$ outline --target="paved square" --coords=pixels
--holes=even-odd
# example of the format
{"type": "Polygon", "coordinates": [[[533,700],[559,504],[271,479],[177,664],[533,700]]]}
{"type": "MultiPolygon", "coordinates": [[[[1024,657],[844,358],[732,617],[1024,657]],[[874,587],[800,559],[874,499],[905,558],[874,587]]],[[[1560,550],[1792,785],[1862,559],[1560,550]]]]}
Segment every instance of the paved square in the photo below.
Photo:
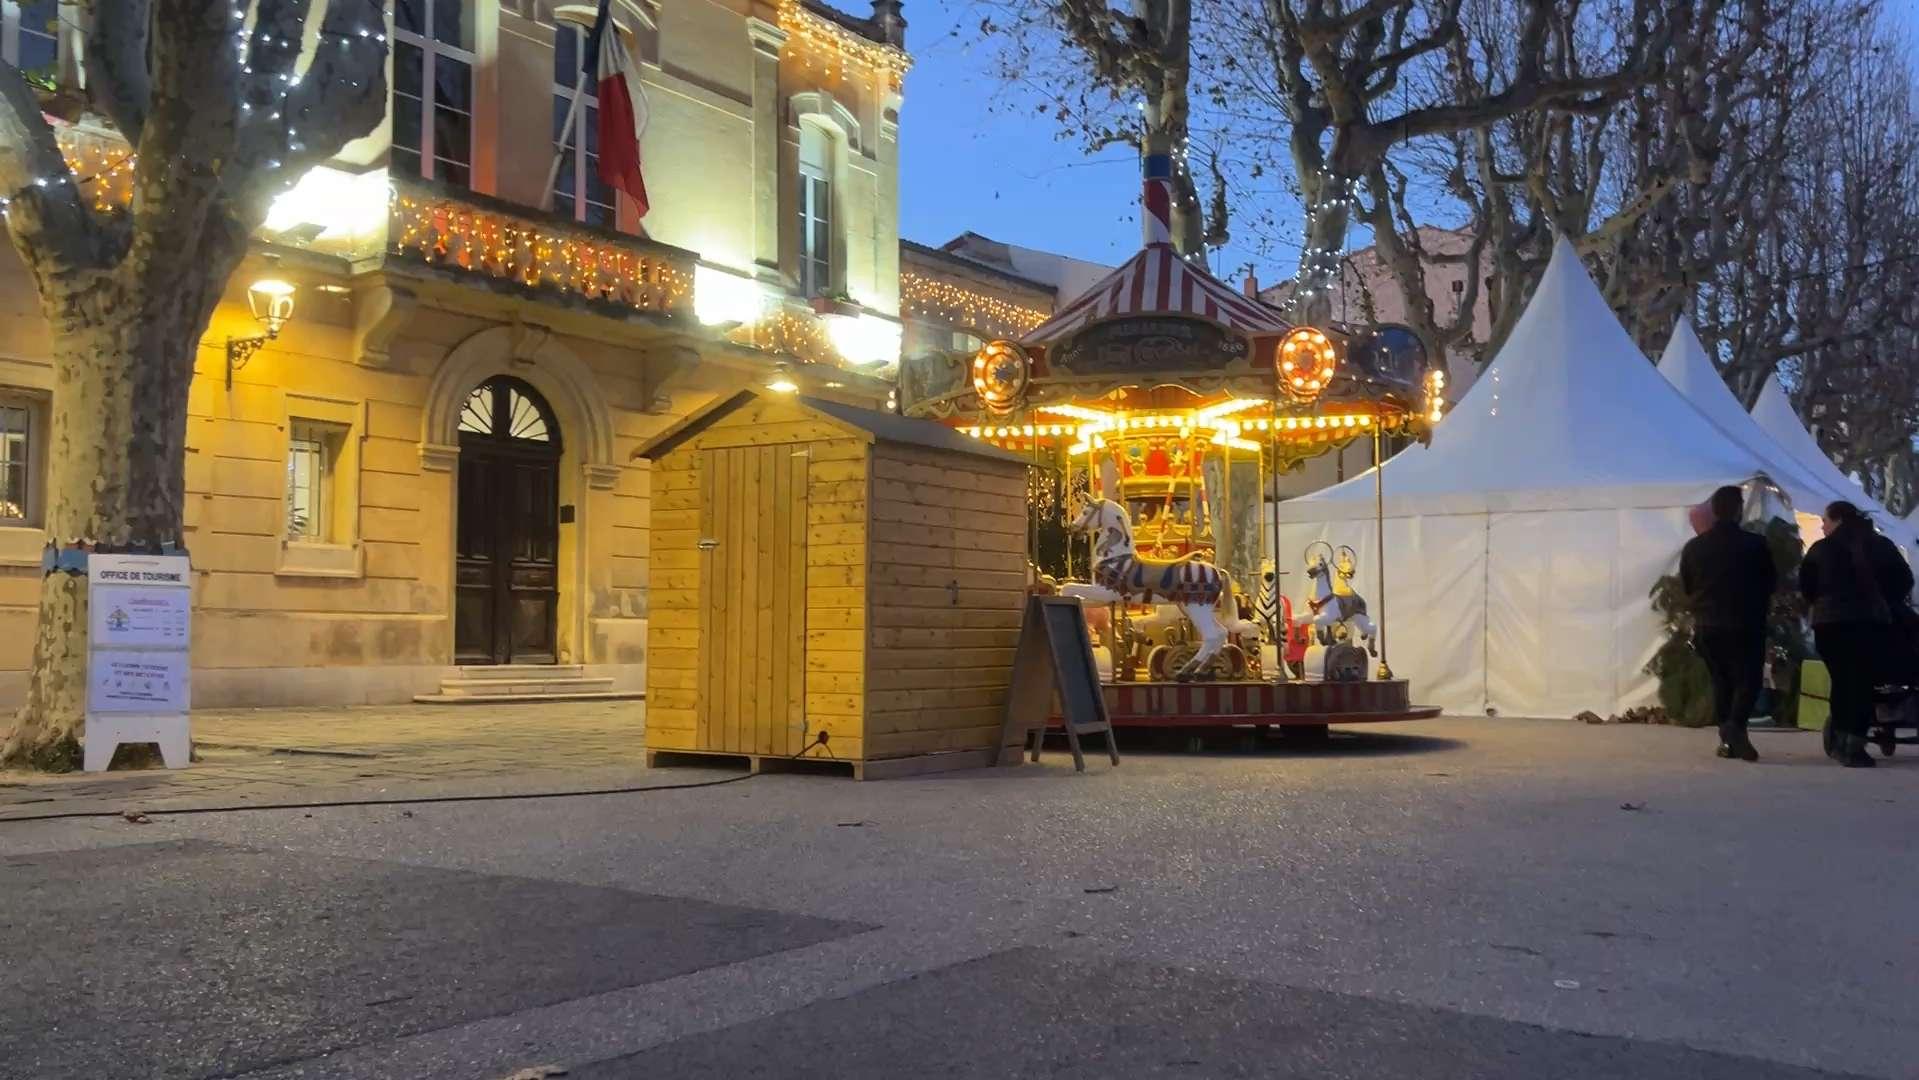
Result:
{"type": "Polygon", "coordinates": [[[0,951],[8,972],[0,984],[0,1071],[8,1076],[193,1077],[230,1074],[345,1047],[645,983],[859,932],[857,924],[598,887],[188,840],[0,859],[0,951]]]}
{"type": "Polygon", "coordinates": [[[883,1080],[911,1071],[915,1078],[1119,1080],[1168,1077],[1351,1080],[1403,1077],[1424,1080],[1530,1080],[1566,1076],[1670,1080],[1808,1080],[1842,1075],[1662,1043],[1586,1035],[1440,1009],[1234,979],[1132,962],[1066,956],[1051,950],[1021,948],[756,1021],[673,1042],[650,1051],[571,1070],[577,1080],[780,1078],[784,1080],[883,1080]]]}

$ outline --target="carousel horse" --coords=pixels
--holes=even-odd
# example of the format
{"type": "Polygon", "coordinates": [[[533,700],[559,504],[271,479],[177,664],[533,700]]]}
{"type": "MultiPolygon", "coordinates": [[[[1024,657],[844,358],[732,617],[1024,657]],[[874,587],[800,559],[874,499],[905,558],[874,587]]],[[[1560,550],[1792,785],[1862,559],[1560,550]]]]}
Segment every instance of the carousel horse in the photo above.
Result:
{"type": "Polygon", "coordinates": [[[1316,541],[1306,549],[1306,573],[1313,583],[1313,596],[1308,601],[1313,626],[1323,644],[1332,644],[1337,627],[1356,628],[1370,655],[1376,655],[1376,627],[1367,614],[1365,600],[1352,588],[1351,581],[1356,572],[1356,554],[1350,547],[1342,546],[1336,551],[1324,541],[1316,541]]]}
{"type": "Polygon", "coordinates": [[[1073,583],[1062,585],[1060,594],[1098,603],[1152,603],[1158,600],[1176,606],[1191,622],[1200,637],[1197,653],[1174,673],[1175,679],[1188,680],[1201,673],[1227,643],[1230,633],[1242,629],[1229,578],[1217,567],[1194,556],[1172,561],[1147,560],[1138,556],[1126,510],[1112,500],[1100,499],[1088,503],[1071,525],[1072,531],[1093,534],[1095,541],[1093,584],[1073,583]]]}

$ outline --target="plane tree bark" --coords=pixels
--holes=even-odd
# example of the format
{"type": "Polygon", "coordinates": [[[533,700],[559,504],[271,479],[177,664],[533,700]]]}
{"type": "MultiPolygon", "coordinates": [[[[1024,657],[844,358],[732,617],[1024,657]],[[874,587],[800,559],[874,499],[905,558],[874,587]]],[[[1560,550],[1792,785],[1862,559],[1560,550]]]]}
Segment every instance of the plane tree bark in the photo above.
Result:
{"type": "MultiPolygon", "coordinates": [[[[86,43],[89,106],[107,118],[128,144],[134,178],[131,205],[103,210],[65,161],[35,92],[13,66],[0,62],[0,191],[8,192],[7,233],[29,272],[51,330],[55,386],[51,407],[45,514],[49,543],[158,549],[182,543],[187,399],[200,337],[274,196],[381,122],[386,104],[384,20],[379,6],[353,0],[229,0],[94,0],[86,43]]],[[[43,579],[27,698],[0,747],[0,762],[62,771],[76,765],[85,707],[86,593],[84,578],[56,571],[43,579]]]]}

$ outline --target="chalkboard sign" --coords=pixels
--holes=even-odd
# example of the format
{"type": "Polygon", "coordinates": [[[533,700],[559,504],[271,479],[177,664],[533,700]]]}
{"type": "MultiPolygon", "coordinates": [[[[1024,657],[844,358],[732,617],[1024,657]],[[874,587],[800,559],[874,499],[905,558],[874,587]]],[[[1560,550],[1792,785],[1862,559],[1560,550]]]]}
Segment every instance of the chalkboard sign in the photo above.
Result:
{"type": "Polygon", "coordinates": [[[1007,709],[995,763],[1005,762],[1009,747],[1016,756],[1030,748],[1033,761],[1037,760],[1054,701],[1058,701],[1068,743],[1078,772],[1085,769],[1079,736],[1092,733],[1104,733],[1112,764],[1119,764],[1084,617],[1077,598],[1033,596],[1029,599],[1015,656],[1007,709]]]}

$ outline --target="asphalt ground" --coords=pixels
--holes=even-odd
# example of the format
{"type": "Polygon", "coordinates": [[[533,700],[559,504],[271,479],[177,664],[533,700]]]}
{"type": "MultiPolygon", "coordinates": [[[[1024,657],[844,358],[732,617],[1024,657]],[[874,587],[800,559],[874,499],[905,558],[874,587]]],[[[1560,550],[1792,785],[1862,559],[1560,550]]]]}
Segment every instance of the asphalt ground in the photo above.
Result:
{"type": "MultiPolygon", "coordinates": [[[[719,787],[573,798],[0,824],[0,1058],[7,1076],[494,1077],[549,1064],[588,1077],[1168,1076],[1777,1078],[1918,1075],[1919,765],[1902,757],[1870,771],[1833,768],[1808,734],[1759,735],[1760,765],[1716,760],[1708,732],[1518,720],[1447,719],[1336,739],[1325,747],[1129,754],[1116,770],[1097,759],[1079,776],[1054,752],[1040,766],[865,784],[827,777],[769,775],[719,787]]],[[[707,771],[632,770],[635,785],[709,778],[707,771]]]]}

